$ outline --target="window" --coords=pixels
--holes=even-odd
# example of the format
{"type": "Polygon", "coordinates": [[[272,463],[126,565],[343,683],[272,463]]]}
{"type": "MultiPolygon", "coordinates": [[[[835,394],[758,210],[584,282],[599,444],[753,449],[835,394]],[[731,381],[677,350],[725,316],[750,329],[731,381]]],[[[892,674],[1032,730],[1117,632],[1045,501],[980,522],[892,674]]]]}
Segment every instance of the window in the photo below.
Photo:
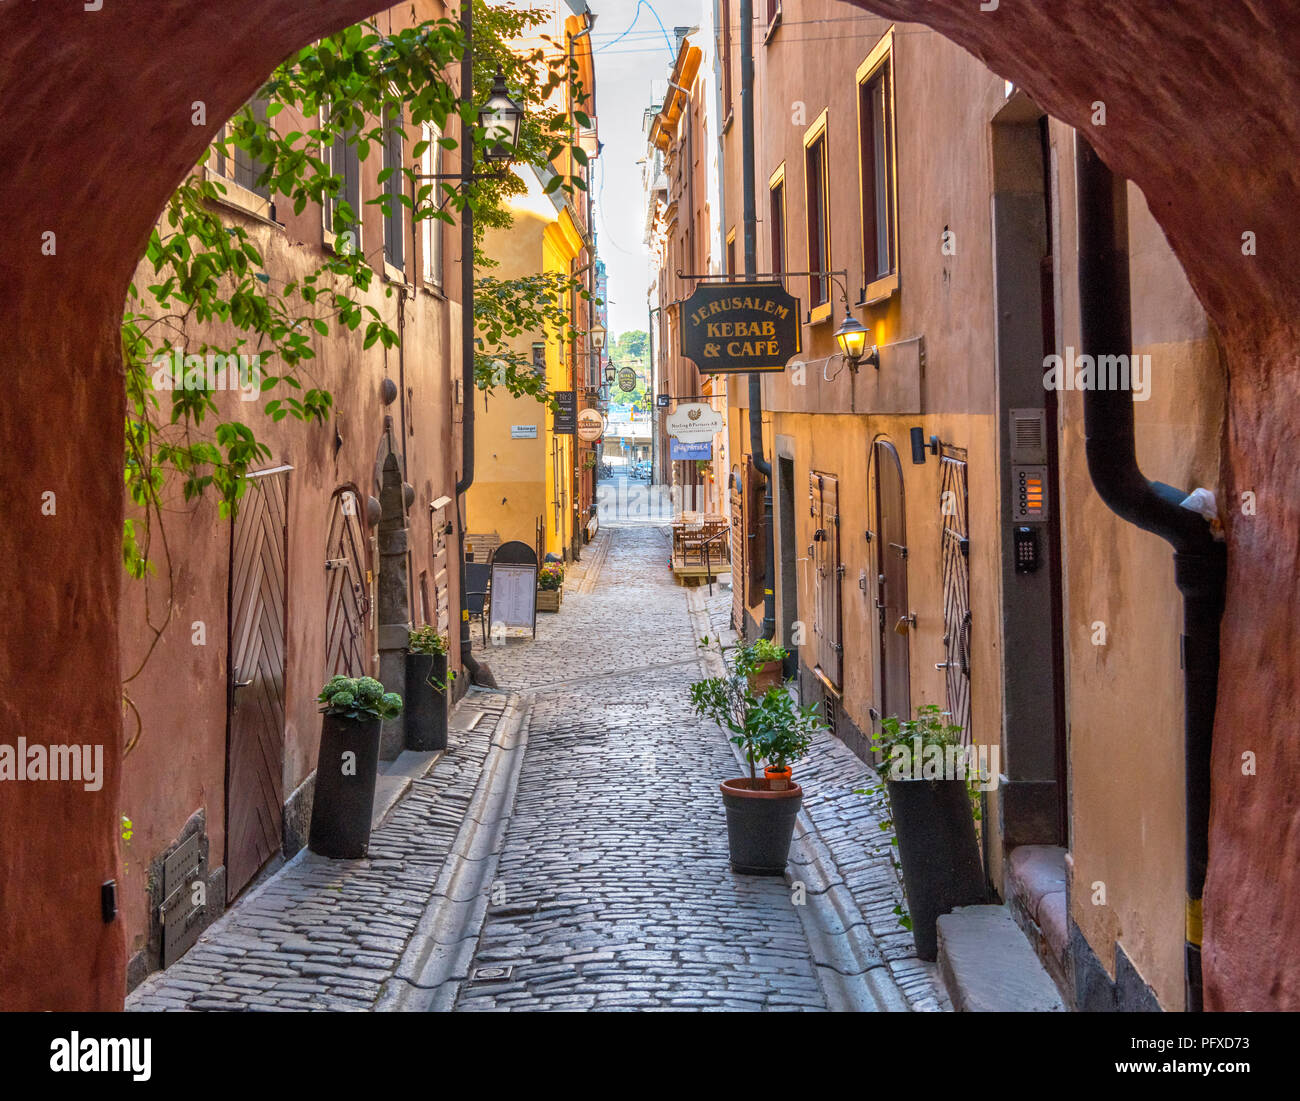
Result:
{"type": "MultiPolygon", "coordinates": [[[[268,184],[260,184],[258,180],[265,168],[265,164],[241,148],[235,147],[233,151],[233,181],[264,199],[270,199],[270,189],[268,184]]],[[[267,112],[268,100],[264,97],[255,97],[248,105],[255,119],[264,125],[267,121],[267,112]]]]}
{"type": "Polygon", "coordinates": [[[769,180],[769,211],[771,271],[775,274],[783,273],[785,269],[785,168],[783,163],[769,180]]]}
{"type": "Polygon", "coordinates": [[[886,35],[858,70],[858,107],[861,207],[863,239],[863,301],[878,301],[891,295],[898,285],[897,246],[897,191],[894,141],[895,131],[892,73],[892,35],[886,35]]]}
{"type": "Polygon", "coordinates": [[[736,261],[736,250],[735,246],[736,236],[736,232],[734,228],[728,232],[726,247],[726,274],[733,276],[737,274],[736,261]]]}
{"type": "Polygon", "coordinates": [[[842,568],[840,556],[837,476],[812,471],[810,475],[810,498],[813,534],[813,553],[814,617],[813,624],[815,671],[830,688],[838,690],[842,683],[841,604],[842,592],[842,568]]]}
{"type": "MultiPolygon", "coordinates": [[[[336,195],[327,198],[323,210],[326,244],[341,252],[356,252],[361,248],[361,198],[360,167],[354,130],[338,136],[325,151],[325,157],[331,174],[340,177],[340,187],[336,195]]],[[[328,104],[324,109],[324,118],[328,120],[329,110],[328,104]]]]}
{"type": "MultiPolygon", "coordinates": [[[[426,217],[421,222],[423,280],[426,286],[443,288],[443,222],[438,218],[426,217]]],[[[425,122],[422,126],[422,140],[428,143],[421,157],[421,173],[427,177],[442,174],[442,147],[439,143],[440,133],[425,122]]],[[[445,194],[439,180],[426,180],[421,183],[430,187],[428,202],[436,209],[441,209],[445,194]]]]}
{"type": "Polygon", "coordinates": [[[809,277],[811,320],[817,322],[830,316],[830,279],[826,273],[830,266],[829,213],[826,126],[827,116],[825,110],[805,136],[805,175],[808,253],[808,271],[815,273],[809,277]]]}
{"type": "Polygon", "coordinates": [[[721,30],[719,51],[722,76],[722,108],[724,123],[732,115],[732,86],[731,63],[732,59],[731,42],[731,0],[721,0],[720,8],[721,30]]]}
{"type": "Polygon", "coordinates": [[[403,172],[404,140],[404,117],[401,109],[386,111],[384,130],[383,169],[389,173],[384,182],[384,192],[388,199],[383,215],[384,237],[384,258],[386,263],[404,274],[405,260],[405,208],[401,201],[404,194],[406,177],[403,172]]]}
{"type": "MultiPolygon", "coordinates": [[[[223,202],[261,217],[274,218],[274,207],[271,201],[271,185],[258,182],[266,167],[265,163],[232,143],[226,152],[218,150],[214,155],[208,174],[225,181],[223,202]]],[[[266,124],[268,99],[258,96],[251,100],[222,128],[221,136],[229,140],[246,123],[249,112],[259,122],[266,124]]]]}
{"type": "Polygon", "coordinates": [[[544,342],[534,342],[531,347],[532,355],[532,366],[535,374],[540,378],[545,379],[546,367],[546,355],[545,357],[546,346],[544,342]]]}
{"type": "Polygon", "coordinates": [[[770,31],[778,22],[782,13],[781,6],[781,0],[766,0],[766,21],[770,31]]]}

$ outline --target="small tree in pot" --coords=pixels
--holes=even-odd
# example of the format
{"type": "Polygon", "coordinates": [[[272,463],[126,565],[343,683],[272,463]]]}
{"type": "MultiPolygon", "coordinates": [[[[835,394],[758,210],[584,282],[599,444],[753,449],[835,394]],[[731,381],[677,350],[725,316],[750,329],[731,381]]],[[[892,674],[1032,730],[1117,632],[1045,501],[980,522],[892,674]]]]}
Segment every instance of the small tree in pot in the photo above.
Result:
{"type": "Polygon", "coordinates": [[[960,906],[984,904],[989,899],[974,825],[977,791],[982,777],[969,748],[961,745],[962,727],[944,722],[946,715],[934,704],[919,707],[916,719],[885,718],[872,738],[872,748],[884,756],[880,769],[885,781],[914,942],[920,959],[933,960],[937,958],[937,919],[960,906]]]}
{"type": "Polygon", "coordinates": [[[690,686],[691,703],[697,714],[713,720],[722,730],[731,732],[730,741],[742,748],[751,775],[724,781],[720,785],[727,817],[732,870],[742,874],[781,875],[785,871],[794,825],[802,801],[802,789],[790,780],[789,764],[806,754],[812,735],[824,727],[812,706],[799,706],[781,687],[769,688],[760,698],[752,691],[750,677],[757,660],[751,647],[736,647],[732,649],[727,675],[697,681],[690,686]],[[780,768],[777,776],[757,777],[757,763],[764,758],[780,768]]]}
{"type": "Polygon", "coordinates": [[[407,695],[405,713],[406,748],[421,751],[445,749],[447,745],[448,705],[449,689],[456,673],[448,670],[448,638],[431,625],[424,625],[410,632],[406,660],[407,695]]]}
{"type": "Polygon", "coordinates": [[[382,683],[370,677],[350,678],[337,674],[326,684],[317,698],[323,718],[308,846],[314,853],[333,858],[358,858],[366,856],[373,808],[382,721],[396,717],[402,710],[402,698],[395,693],[385,693],[382,683]]]}

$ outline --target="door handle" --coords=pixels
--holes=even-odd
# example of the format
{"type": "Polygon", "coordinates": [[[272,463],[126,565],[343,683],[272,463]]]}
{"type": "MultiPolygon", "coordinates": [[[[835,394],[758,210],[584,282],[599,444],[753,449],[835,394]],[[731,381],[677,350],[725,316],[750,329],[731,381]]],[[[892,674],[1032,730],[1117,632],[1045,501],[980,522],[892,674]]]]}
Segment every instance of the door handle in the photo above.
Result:
{"type": "Polygon", "coordinates": [[[953,663],[949,662],[944,662],[940,663],[935,663],[935,670],[947,669],[952,667],[953,663]]]}
{"type": "Polygon", "coordinates": [[[236,688],[240,688],[250,686],[253,682],[253,678],[249,678],[249,679],[241,681],[237,679],[234,682],[233,686],[236,688]]]}

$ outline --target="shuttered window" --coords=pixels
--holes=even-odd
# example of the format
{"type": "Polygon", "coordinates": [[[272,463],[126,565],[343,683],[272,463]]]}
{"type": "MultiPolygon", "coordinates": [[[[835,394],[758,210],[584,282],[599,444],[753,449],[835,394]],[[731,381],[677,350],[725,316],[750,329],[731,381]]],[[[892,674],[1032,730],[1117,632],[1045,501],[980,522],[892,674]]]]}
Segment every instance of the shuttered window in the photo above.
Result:
{"type": "Polygon", "coordinates": [[[389,173],[383,185],[387,200],[384,210],[384,255],[386,262],[398,269],[404,269],[405,251],[405,218],[402,200],[406,178],[403,173],[404,129],[403,113],[399,110],[389,110],[385,116],[383,169],[389,173]]]}
{"type": "MultiPolygon", "coordinates": [[[[337,195],[327,198],[324,207],[324,227],[328,234],[340,239],[330,242],[338,251],[349,253],[361,250],[361,216],[362,212],[359,156],[354,134],[338,136],[325,150],[331,174],[340,178],[340,187],[337,195]]],[[[328,119],[328,105],[323,112],[328,119]]]]}
{"type": "Polygon", "coordinates": [[[839,689],[842,685],[843,656],[842,639],[842,583],[843,567],[840,557],[838,498],[838,477],[814,471],[810,473],[810,508],[813,532],[810,556],[813,567],[814,620],[812,627],[816,665],[822,676],[832,687],[839,689]]]}

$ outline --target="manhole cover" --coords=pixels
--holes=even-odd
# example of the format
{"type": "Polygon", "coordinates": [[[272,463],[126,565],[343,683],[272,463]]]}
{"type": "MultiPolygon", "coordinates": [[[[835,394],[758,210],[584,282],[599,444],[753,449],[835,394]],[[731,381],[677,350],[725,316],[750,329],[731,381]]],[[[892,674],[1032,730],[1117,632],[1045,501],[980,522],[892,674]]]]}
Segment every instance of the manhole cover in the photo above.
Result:
{"type": "Polygon", "coordinates": [[[471,978],[471,982],[482,982],[503,981],[509,979],[512,975],[514,965],[495,965],[476,968],[471,978]]]}

